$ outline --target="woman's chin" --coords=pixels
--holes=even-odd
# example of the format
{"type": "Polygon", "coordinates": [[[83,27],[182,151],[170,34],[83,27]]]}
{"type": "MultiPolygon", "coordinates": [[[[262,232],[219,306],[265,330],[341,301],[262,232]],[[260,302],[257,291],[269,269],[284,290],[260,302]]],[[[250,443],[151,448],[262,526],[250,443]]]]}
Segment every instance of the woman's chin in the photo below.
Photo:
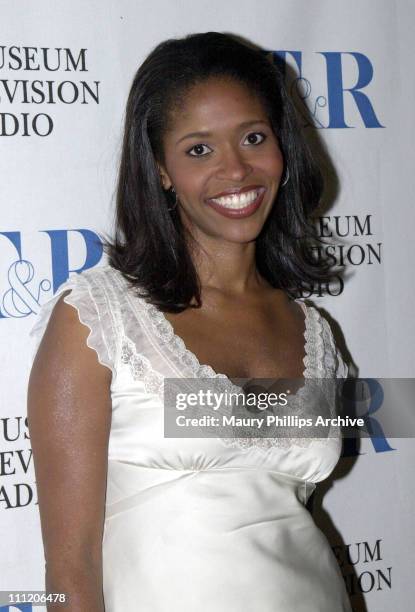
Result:
{"type": "Polygon", "coordinates": [[[226,242],[238,243],[243,244],[255,241],[259,235],[262,227],[257,227],[255,228],[236,228],[231,231],[222,232],[221,234],[216,237],[226,242]]]}
{"type": "Polygon", "coordinates": [[[204,237],[208,239],[223,240],[224,242],[245,243],[255,241],[259,235],[262,229],[264,224],[262,219],[239,219],[225,220],[225,224],[216,222],[212,224],[211,220],[207,223],[196,222],[195,219],[190,219],[188,214],[181,211],[182,215],[182,221],[188,228],[194,237],[203,241],[204,237]]]}

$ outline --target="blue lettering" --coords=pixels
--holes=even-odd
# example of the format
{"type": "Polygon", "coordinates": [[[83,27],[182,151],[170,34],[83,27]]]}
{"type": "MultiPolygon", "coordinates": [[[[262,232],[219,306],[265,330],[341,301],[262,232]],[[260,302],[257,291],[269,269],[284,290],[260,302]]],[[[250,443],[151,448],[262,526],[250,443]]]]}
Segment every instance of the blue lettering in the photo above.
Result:
{"type": "Polygon", "coordinates": [[[2,235],[6,237],[12,244],[15,248],[16,249],[19,260],[23,259],[22,258],[21,249],[21,233],[19,232],[0,232],[0,235],[2,235]]]}
{"type": "Polygon", "coordinates": [[[344,106],[344,92],[349,92],[352,96],[362,118],[365,127],[370,128],[383,128],[376,116],[374,109],[367,95],[361,91],[364,88],[371,82],[373,75],[373,67],[368,57],[361,53],[355,52],[346,52],[355,59],[358,67],[358,79],[356,84],[352,87],[346,88],[343,83],[342,70],[342,55],[346,53],[338,52],[319,52],[325,57],[327,69],[329,120],[328,128],[349,128],[354,126],[347,125],[345,121],[344,106]]]}
{"type": "MultiPolygon", "coordinates": [[[[390,446],[385,435],[381,425],[378,420],[371,416],[381,408],[384,398],[384,393],[378,379],[367,379],[357,379],[364,382],[368,390],[365,391],[365,399],[369,400],[369,406],[366,414],[359,414],[359,418],[363,418],[365,422],[365,428],[369,435],[376,453],[397,450],[390,446]]],[[[356,415],[357,413],[356,407],[359,401],[356,399],[357,381],[351,379],[344,384],[342,391],[342,397],[347,414],[356,415]]],[[[360,454],[364,454],[358,451],[358,440],[355,438],[348,438],[344,440],[343,452],[342,457],[354,456],[360,454]]]]}
{"type": "Polygon", "coordinates": [[[60,286],[68,279],[70,272],[80,272],[96,265],[101,259],[103,252],[103,247],[98,235],[91,230],[83,229],[76,229],[74,230],[44,230],[49,236],[51,241],[53,292],[55,293],[60,286]],[[72,231],[80,233],[85,241],[86,251],[86,258],[83,266],[75,270],[69,270],[68,233],[72,231]]]}

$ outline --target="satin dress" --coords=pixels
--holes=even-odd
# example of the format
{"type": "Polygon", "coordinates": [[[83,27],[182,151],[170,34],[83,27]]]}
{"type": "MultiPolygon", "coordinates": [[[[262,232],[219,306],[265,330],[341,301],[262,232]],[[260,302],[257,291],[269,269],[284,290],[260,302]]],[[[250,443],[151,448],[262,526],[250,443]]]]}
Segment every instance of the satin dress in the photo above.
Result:
{"type": "MultiPolygon", "coordinates": [[[[305,505],[317,483],[328,477],[339,460],[342,442],[340,434],[325,438],[280,440],[276,439],[164,438],[163,407],[163,379],[188,377],[218,380],[230,380],[198,360],[186,347],[162,312],[137,295],[119,271],[105,265],[73,275],[42,307],[31,333],[36,351],[55,303],[63,291],[72,290],[63,300],[77,309],[80,321],[91,330],[86,344],[96,351],[99,362],[111,369],[112,420],[109,440],[108,469],[103,547],[103,586],[106,612],[352,612],[338,563],[324,534],[315,524],[305,505]]],[[[304,378],[346,377],[347,369],[335,345],[329,325],[315,307],[301,303],[305,314],[305,341],[304,378]]]]}

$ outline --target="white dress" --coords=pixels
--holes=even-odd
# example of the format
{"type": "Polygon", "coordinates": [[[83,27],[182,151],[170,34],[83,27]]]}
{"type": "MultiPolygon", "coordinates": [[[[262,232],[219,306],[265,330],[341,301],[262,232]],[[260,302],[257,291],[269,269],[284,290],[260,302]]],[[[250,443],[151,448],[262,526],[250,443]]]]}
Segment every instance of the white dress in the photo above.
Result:
{"type": "MultiPolygon", "coordinates": [[[[341,451],[341,437],[285,440],[252,438],[249,443],[212,438],[164,438],[163,427],[163,378],[170,377],[228,378],[199,363],[195,355],[186,348],[163,313],[137,296],[119,272],[106,265],[72,276],[43,307],[31,332],[37,349],[56,301],[63,291],[73,290],[63,299],[77,309],[80,320],[91,329],[87,344],[96,351],[100,362],[112,370],[112,421],[109,441],[106,510],[103,544],[103,581],[106,612],[350,612],[351,608],[342,576],[330,545],[305,506],[317,483],[327,478],[338,462],[341,451]]],[[[347,370],[335,346],[329,325],[314,307],[306,305],[304,378],[345,377],[347,370]]]]}

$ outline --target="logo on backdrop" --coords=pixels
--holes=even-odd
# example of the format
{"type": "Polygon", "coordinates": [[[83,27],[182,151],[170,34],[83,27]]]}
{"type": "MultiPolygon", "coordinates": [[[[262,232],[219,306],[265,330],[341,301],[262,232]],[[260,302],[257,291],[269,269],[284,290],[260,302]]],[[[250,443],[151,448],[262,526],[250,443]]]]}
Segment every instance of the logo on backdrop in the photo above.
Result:
{"type": "Polygon", "coordinates": [[[0,242],[5,245],[6,250],[10,250],[10,256],[5,290],[0,285],[0,320],[6,318],[19,318],[26,317],[32,313],[37,314],[45,297],[51,297],[68,278],[71,272],[81,272],[98,264],[102,257],[103,251],[102,242],[96,233],[88,229],[69,229],[65,230],[46,230],[42,232],[49,248],[50,258],[50,268],[52,272],[52,279],[37,276],[35,265],[28,259],[24,257],[21,232],[0,232],[0,242]],[[70,267],[70,239],[75,237],[82,240],[85,254],[83,265],[74,269],[70,267]]]}
{"type": "Polygon", "coordinates": [[[0,510],[16,509],[29,506],[37,503],[35,483],[31,480],[27,481],[28,477],[32,476],[33,470],[32,450],[29,445],[28,418],[21,416],[13,416],[0,418],[0,437],[1,447],[7,449],[0,452],[0,510]],[[17,443],[19,448],[14,447],[17,443]]]}
{"type": "MultiPolygon", "coordinates": [[[[342,387],[342,399],[345,410],[353,414],[358,414],[365,419],[366,429],[374,451],[377,453],[396,451],[397,449],[391,446],[385,432],[385,422],[382,418],[381,412],[385,405],[385,383],[373,378],[362,378],[358,380],[350,380],[342,387]]],[[[361,439],[354,436],[352,437],[345,437],[343,441],[342,458],[345,458],[360,455],[367,453],[361,451],[361,439]]],[[[389,400],[386,398],[386,405],[389,400]]],[[[396,395],[394,401],[397,401],[396,395]]]]}
{"type": "Polygon", "coordinates": [[[81,77],[88,71],[87,48],[74,50],[65,48],[14,46],[0,46],[0,76],[5,77],[0,79],[0,103],[2,107],[0,114],[0,136],[49,136],[54,130],[54,121],[50,110],[58,105],[72,105],[83,106],[91,104],[99,104],[99,81],[88,81],[81,77]],[[29,109],[30,112],[19,112],[20,108],[24,110],[29,109]]]}
{"type": "Polygon", "coordinates": [[[313,296],[320,297],[327,294],[334,297],[343,294],[345,283],[343,273],[348,272],[361,266],[376,266],[382,264],[383,250],[383,243],[376,240],[375,225],[372,214],[366,215],[347,215],[319,216],[314,219],[318,237],[324,241],[330,240],[329,244],[321,244],[312,248],[314,256],[318,259],[325,259],[331,265],[339,269],[342,273],[335,275],[330,283],[318,283],[309,289],[300,290],[301,297],[306,298],[313,296]]]}
{"type": "Polygon", "coordinates": [[[271,53],[274,60],[289,80],[287,65],[294,69],[295,75],[289,84],[289,90],[302,116],[304,127],[313,127],[319,129],[342,129],[362,126],[366,128],[384,128],[376,113],[373,99],[369,88],[374,76],[374,68],[369,58],[361,52],[321,51],[312,55],[320,61],[322,77],[326,84],[325,93],[314,93],[310,80],[303,75],[303,51],[272,50],[265,53],[271,53]]]}
{"type": "Polygon", "coordinates": [[[374,592],[378,593],[382,591],[392,589],[392,566],[386,566],[388,565],[384,558],[385,554],[383,550],[382,539],[378,539],[375,541],[366,541],[345,545],[333,545],[332,549],[337,559],[343,575],[348,593],[357,605],[359,597],[361,599],[363,594],[374,592]]]}

